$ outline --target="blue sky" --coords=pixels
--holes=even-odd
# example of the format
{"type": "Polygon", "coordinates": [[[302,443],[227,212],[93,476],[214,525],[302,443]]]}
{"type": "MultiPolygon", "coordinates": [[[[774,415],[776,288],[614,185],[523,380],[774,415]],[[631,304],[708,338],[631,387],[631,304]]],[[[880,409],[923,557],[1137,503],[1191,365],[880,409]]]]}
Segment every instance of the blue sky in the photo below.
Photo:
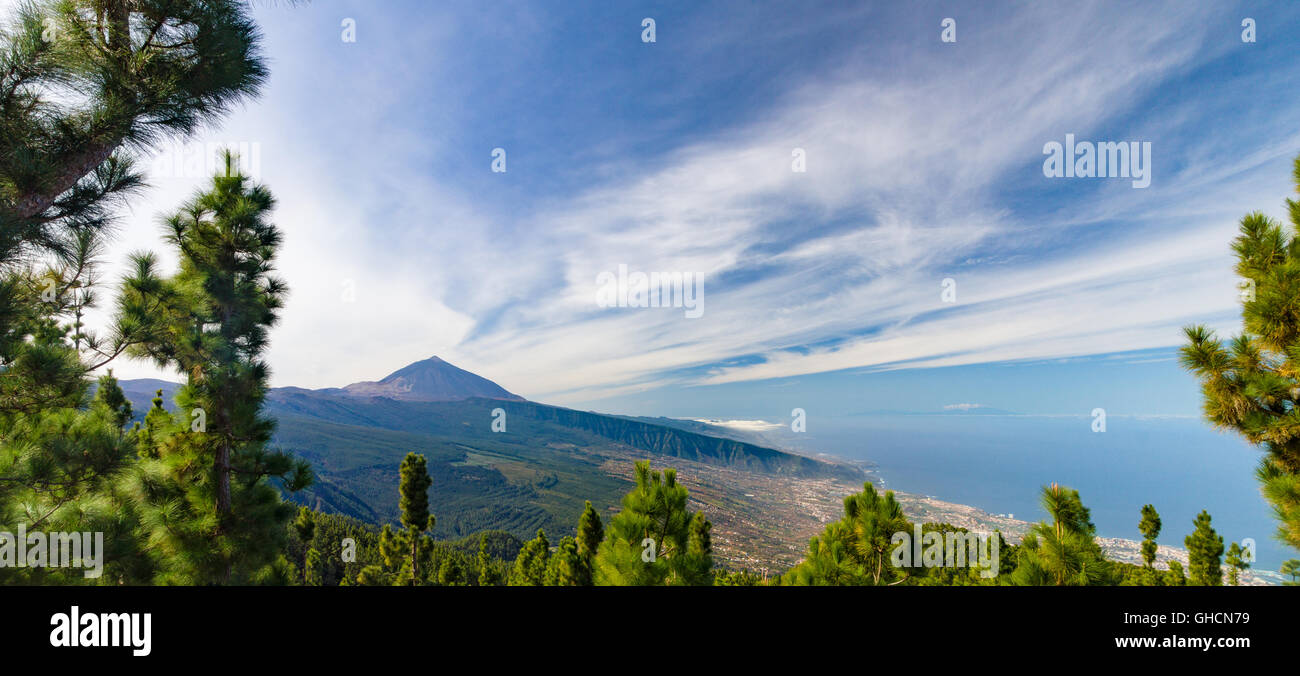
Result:
{"type": "MultiPolygon", "coordinates": [[[[1196,415],[1196,387],[1171,359],[1183,325],[1202,321],[1230,333],[1239,324],[1229,244],[1240,216],[1256,208],[1281,219],[1300,142],[1299,66],[1300,6],[1293,3],[985,3],[981,2],[461,3],[317,0],[303,7],[258,7],[273,75],[265,95],[192,142],[257,143],[260,175],[281,200],[277,218],[286,235],[280,266],[293,291],[269,355],[276,385],[323,387],[373,379],[433,353],[532,399],[587,408],[672,415],[788,415],[790,400],[824,400],[826,407],[927,410],[968,402],[1026,413],[1087,413],[1100,398],[1126,413],[1196,415]],[[1081,140],[1151,142],[1151,186],[1135,190],[1126,179],[1048,179],[1043,174],[1043,146],[1070,134],[1081,140]],[[691,320],[678,308],[601,308],[595,302],[598,275],[623,264],[634,270],[695,272],[704,276],[704,315],[691,320]],[[956,19],[957,42],[941,43],[941,20],[956,19]],[[507,150],[507,172],[491,172],[491,151],[507,150]],[[656,43],[640,40],[645,16],[656,19],[656,43]],[[1257,43],[1240,40],[1245,16],[1257,24],[1257,43]],[[806,151],[807,172],[791,171],[792,149],[806,151]],[[945,277],[956,281],[956,303],[940,299],[945,277]],[[356,43],[342,41],[342,21],[355,19],[356,43]]],[[[111,260],[139,248],[159,249],[155,219],[201,184],[201,175],[155,173],[150,190],[126,217],[111,260]]],[[[155,375],[146,364],[118,364],[119,377],[155,375]]]]}

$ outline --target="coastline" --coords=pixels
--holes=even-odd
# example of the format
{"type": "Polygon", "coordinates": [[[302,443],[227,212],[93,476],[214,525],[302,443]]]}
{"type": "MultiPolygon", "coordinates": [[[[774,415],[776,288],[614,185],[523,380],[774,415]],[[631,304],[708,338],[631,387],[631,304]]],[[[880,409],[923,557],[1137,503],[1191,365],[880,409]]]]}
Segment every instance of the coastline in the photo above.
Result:
{"type": "MultiPolygon", "coordinates": [[[[747,441],[823,462],[857,468],[864,482],[869,481],[879,489],[892,490],[910,520],[924,522],[942,522],[975,531],[1001,531],[1009,543],[1018,544],[1035,522],[987,512],[974,506],[944,500],[937,497],[891,489],[874,462],[846,459],[827,452],[811,452],[782,444],[766,435],[738,433],[735,429],[717,425],[730,431],[729,437],[747,437],[747,441]]],[[[799,497],[791,502],[818,518],[816,529],[800,520],[793,520],[792,526],[803,542],[820,532],[825,523],[839,519],[842,513],[842,497],[861,491],[861,485],[839,481],[790,478],[790,481],[804,483],[798,490],[792,486],[786,489],[799,497]]],[[[1096,539],[1109,559],[1142,566],[1141,540],[1098,535],[1096,539]]],[[[1242,586],[1280,586],[1285,578],[1275,571],[1248,569],[1241,574],[1242,586]]],[[[1156,568],[1166,570],[1170,560],[1178,560],[1186,570],[1188,566],[1188,553],[1184,548],[1160,544],[1157,550],[1156,568]]],[[[729,564],[751,564],[758,563],[741,542],[732,540],[723,545],[730,555],[719,556],[729,564]]],[[[697,503],[713,518],[708,500],[697,503]]],[[[783,556],[780,560],[788,567],[798,562],[783,556]]],[[[779,505],[769,507],[779,513],[783,510],[779,505]]],[[[697,497],[692,487],[692,502],[697,497]]],[[[687,476],[688,487],[693,483],[687,476]]]]}

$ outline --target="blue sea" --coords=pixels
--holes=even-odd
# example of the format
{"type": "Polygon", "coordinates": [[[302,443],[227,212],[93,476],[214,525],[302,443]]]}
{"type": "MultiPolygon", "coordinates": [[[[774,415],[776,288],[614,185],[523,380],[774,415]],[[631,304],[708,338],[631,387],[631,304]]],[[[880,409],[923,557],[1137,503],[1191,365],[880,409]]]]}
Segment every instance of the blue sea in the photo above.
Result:
{"type": "Polygon", "coordinates": [[[1258,547],[1256,569],[1276,571],[1283,561],[1300,555],[1273,538],[1277,528],[1253,475],[1260,453],[1234,436],[1219,432],[1192,418],[1108,418],[1104,432],[1093,432],[1091,417],[1051,417],[1000,415],[895,415],[875,414],[820,420],[802,435],[784,434],[783,439],[804,450],[825,452],[846,459],[873,462],[888,488],[974,506],[992,513],[1009,513],[1022,520],[1035,521],[1045,518],[1038,504],[1039,487],[1054,482],[1078,489],[1101,536],[1141,539],[1137,529],[1140,508],[1149,502],[1157,508],[1163,523],[1160,543],[1180,547],[1201,509],[1209,510],[1215,528],[1227,543],[1253,537],[1258,547]]]}

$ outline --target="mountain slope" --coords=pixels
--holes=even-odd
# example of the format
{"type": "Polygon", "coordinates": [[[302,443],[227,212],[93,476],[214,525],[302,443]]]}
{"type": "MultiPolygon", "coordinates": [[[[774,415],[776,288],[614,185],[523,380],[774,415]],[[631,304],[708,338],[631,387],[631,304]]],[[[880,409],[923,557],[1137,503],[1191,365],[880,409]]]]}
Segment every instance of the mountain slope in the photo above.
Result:
{"type": "Polygon", "coordinates": [[[526,439],[534,445],[561,443],[590,446],[612,443],[652,453],[767,474],[812,477],[858,478],[861,474],[853,467],[833,464],[740,441],[632,419],[529,402],[476,399],[448,402],[401,401],[382,397],[364,399],[324,394],[275,390],[268,397],[268,410],[278,417],[295,416],[332,422],[461,439],[526,439]],[[505,411],[506,432],[496,433],[491,430],[494,408],[505,411]]]}

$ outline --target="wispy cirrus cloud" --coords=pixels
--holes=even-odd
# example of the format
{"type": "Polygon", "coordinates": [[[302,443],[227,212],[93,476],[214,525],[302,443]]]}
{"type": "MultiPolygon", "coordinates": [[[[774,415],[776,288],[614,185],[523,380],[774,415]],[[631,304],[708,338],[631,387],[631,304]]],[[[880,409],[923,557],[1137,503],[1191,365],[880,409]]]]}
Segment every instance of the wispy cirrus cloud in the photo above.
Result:
{"type": "MultiPolygon", "coordinates": [[[[678,151],[666,166],[630,181],[586,192],[549,221],[563,247],[564,295],[519,310],[521,333],[554,335],[542,369],[515,362],[507,372],[547,380],[550,394],[587,399],[661,385],[723,384],[863,367],[932,367],[1012,359],[1035,359],[1167,346],[1178,341],[1179,327],[1191,321],[1223,318],[1236,302],[1225,247],[1243,205],[1277,203],[1286,179],[1259,180],[1299,146],[1296,138],[1256,137],[1247,152],[1205,165],[1178,168],[1179,160],[1200,147],[1162,117],[1150,114],[1152,92],[1229,46],[1208,42],[1209,16],[1193,13],[1171,22],[1141,11],[1117,22],[1113,13],[1095,7],[1064,15],[1057,9],[1015,17],[986,38],[1007,48],[982,51],[958,64],[942,54],[910,59],[891,78],[861,78],[836,74],[794,90],[770,112],[770,118],[678,151]],[[1118,128],[1128,136],[1157,139],[1159,184],[1150,190],[1082,182],[1054,194],[1042,186],[1040,149],[1045,140],[1118,128]],[[710,278],[706,318],[696,323],[666,313],[628,312],[613,316],[589,311],[596,273],[617,262],[641,261],[645,269],[703,270],[710,278]],[[807,175],[790,172],[786,155],[794,146],[806,148],[811,163],[807,175]],[[948,276],[958,280],[959,304],[944,307],[938,283],[948,276]],[[1061,39],[1026,43],[1016,37],[1049,31],[1061,39]],[[1034,198],[1019,204],[1013,191],[1021,184],[1034,198]]],[[[477,343],[491,354],[527,355],[509,334],[477,343]]]]}

